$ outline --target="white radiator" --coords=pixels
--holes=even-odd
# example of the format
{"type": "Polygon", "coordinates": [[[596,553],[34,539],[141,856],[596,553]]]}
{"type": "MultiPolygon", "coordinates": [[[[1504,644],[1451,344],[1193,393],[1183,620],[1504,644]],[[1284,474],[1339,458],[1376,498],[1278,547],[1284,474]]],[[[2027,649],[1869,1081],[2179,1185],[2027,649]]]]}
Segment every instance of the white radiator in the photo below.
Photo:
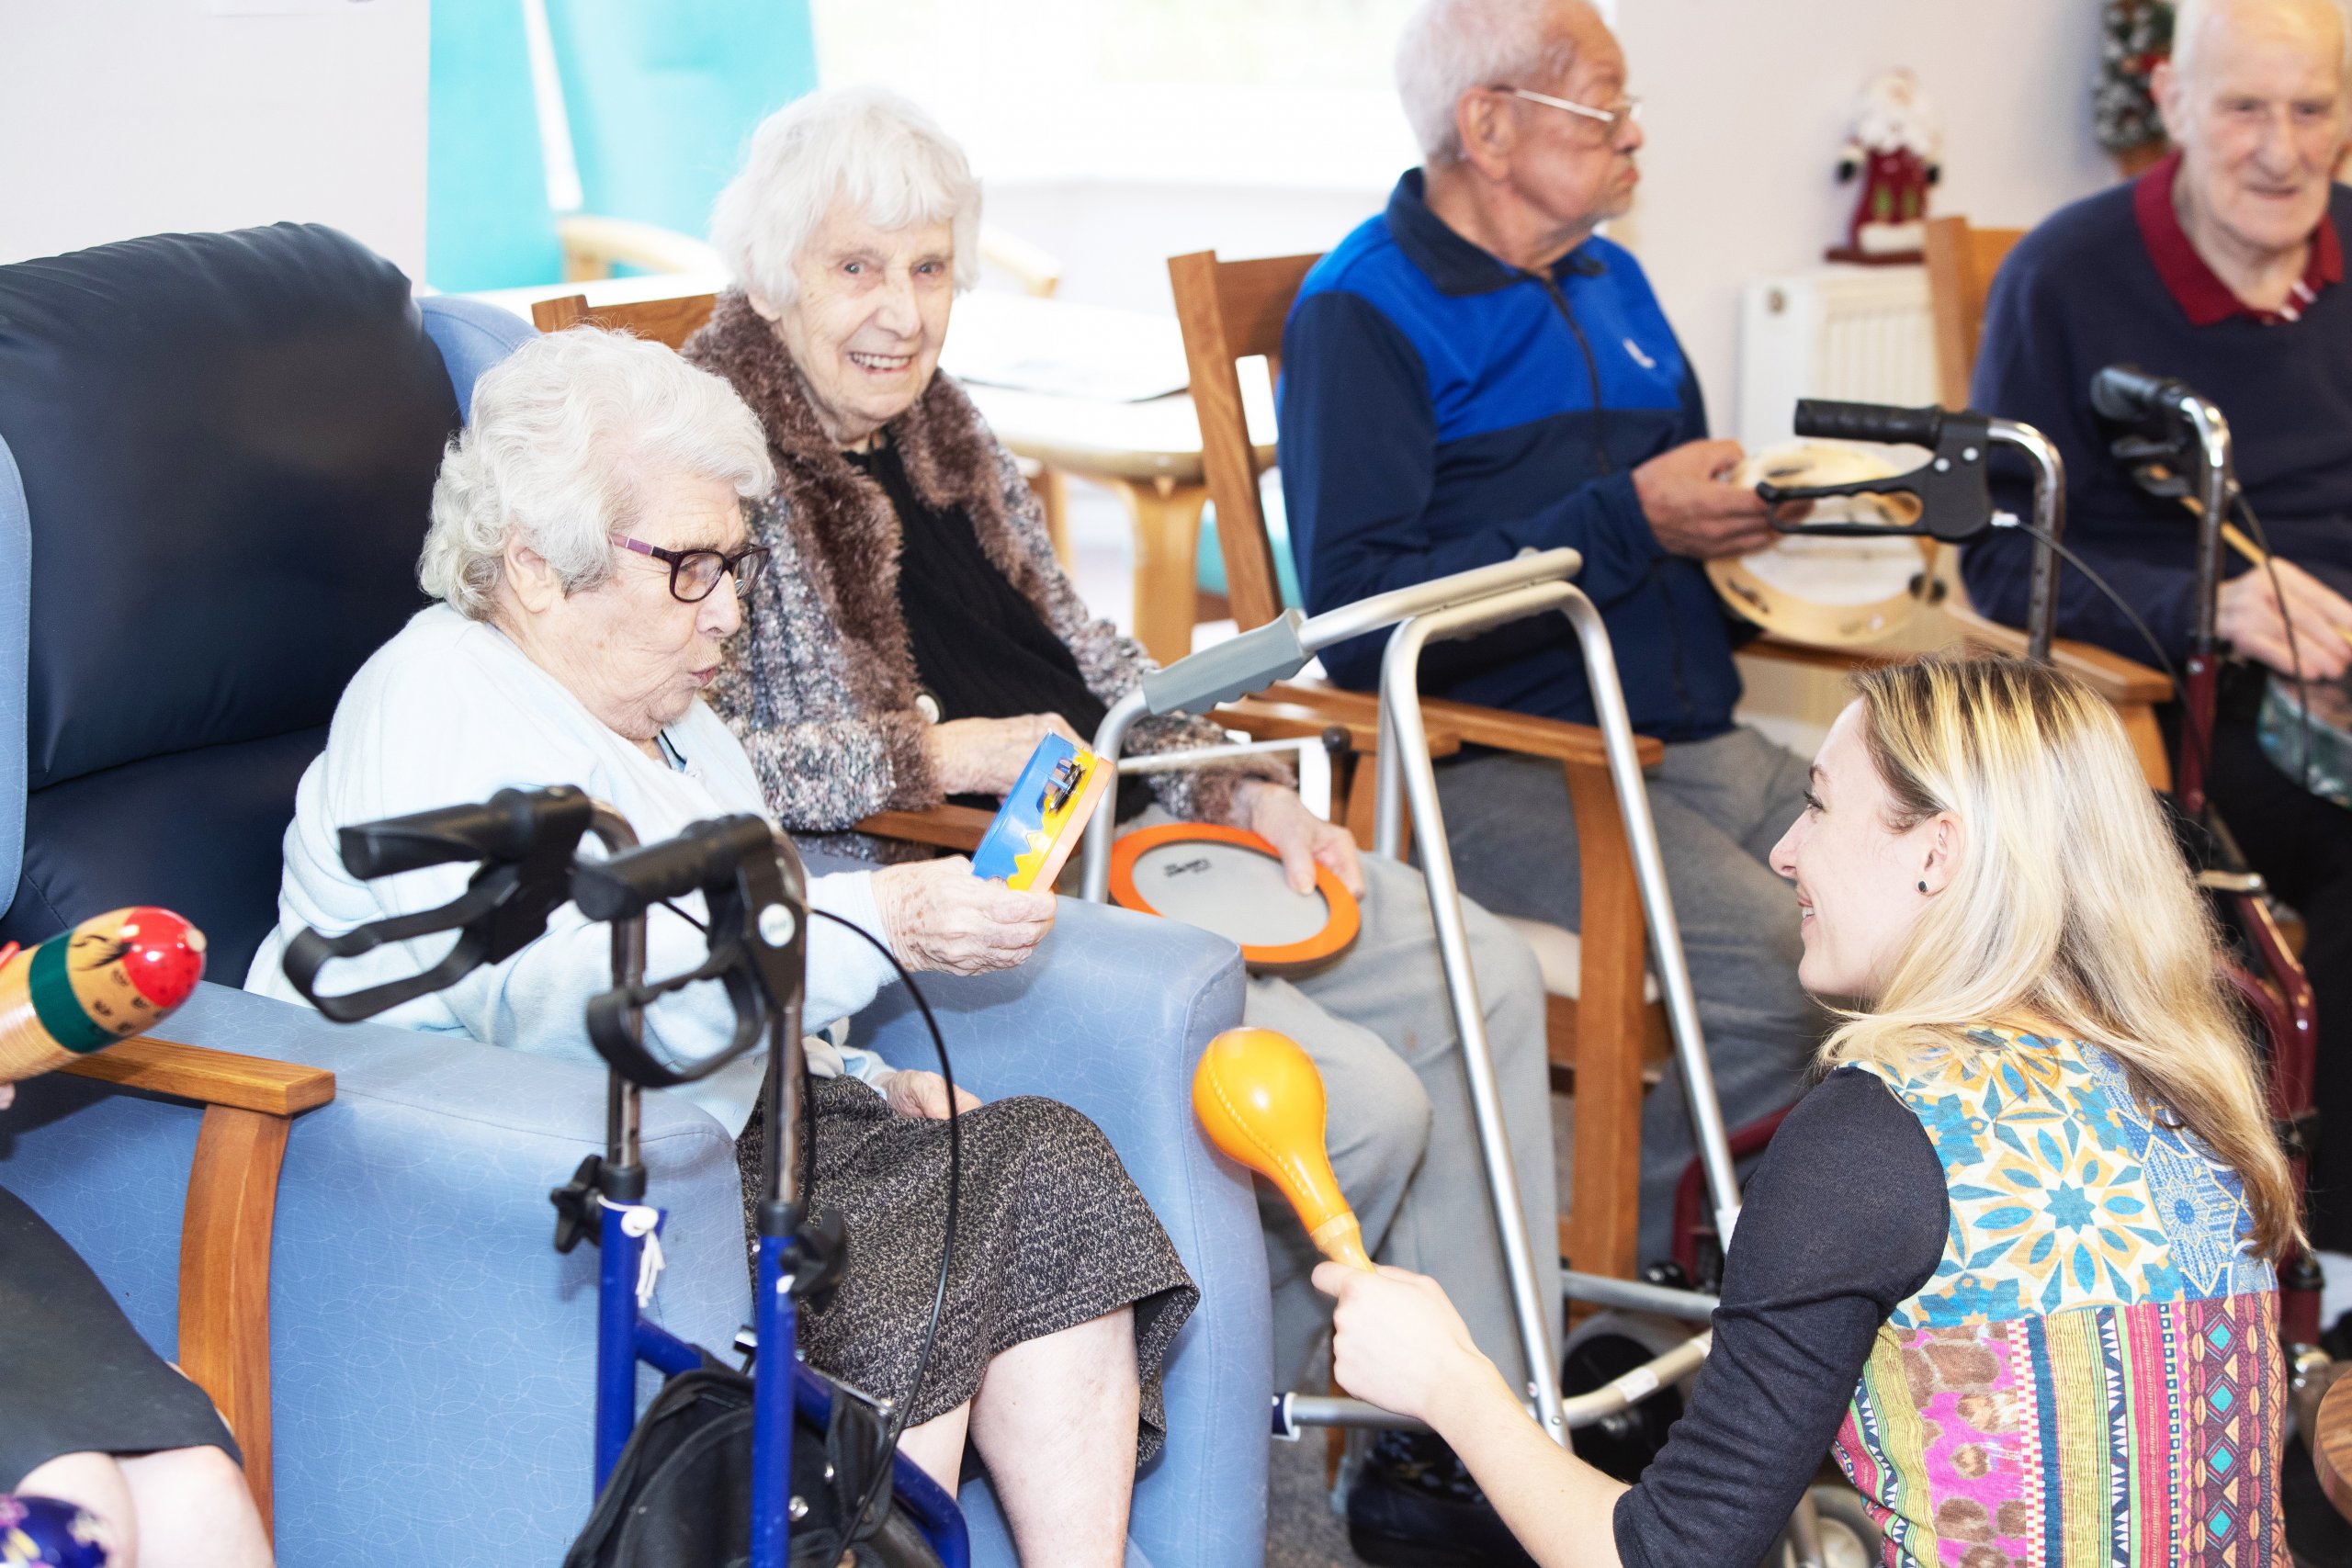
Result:
{"type": "Polygon", "coordinates": [[[1737,434],[1750,450],[1791,439],[1794,401],[1803,396],[1917,407],[1938,401],[1934,340],[1924,266],[1835,267],[1814,273],[1751,281],[1745,288],[1742,314],[1737,434]]]}

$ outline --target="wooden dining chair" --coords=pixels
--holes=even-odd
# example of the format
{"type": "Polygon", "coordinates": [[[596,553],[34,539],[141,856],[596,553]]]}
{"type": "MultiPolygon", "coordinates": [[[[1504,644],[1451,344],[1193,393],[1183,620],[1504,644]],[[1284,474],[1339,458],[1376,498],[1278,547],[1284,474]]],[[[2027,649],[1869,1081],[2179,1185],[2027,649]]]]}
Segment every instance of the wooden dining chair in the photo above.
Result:
{"type": "MultiPolygon", "coordinates": [[[[1521,924],[1545,969],[1549,1054],[1557,1087],[1573,1087],[1574,1150],[1568,1213],[1559,1227],[1562,1250],[1580,1269],[1630,1278],[1637,1263],[1641,1100],[1665,1054],[1667,1029],[1662,1007],[1647,998],[1645,929],[1633,859],[1597,728],[1443,700],[1427,700],[1427,719],[1462,741],[1546,759],[1563,767],[1578,830],[1581,938],[1535,921],[1521,924]]],[[[1232,615],[1245,631],[1276,618],[1283,608],[1272,544],[1261,502],[1260,475],[1244,413],[1238,362],[1261,355],[1278,375],[1283,326],[1299,287],[1318,256],[1304,255],[1227,262],[1204,252],[1170,258],[1169,268],[1187,355],[1232,615]]],[[[1318,683],[1294,682],[1270,690],[1267,698],[1377,728],[1377,697],[1318,683]]],[[[1645,738],[1640,744],[1645,767],[1662,760],[1662,746],[1645,738]]]]}
{"type": "Polygon", "coordinates": [[[178,1287],[178,1365],[218,1406],[243,1453],[246,1479],[266,1529],[273,1525],[273,1459],[270,1393],[269,1282],[278,1178],[293,1118],[333,1100],[335,1081],[331,1071],[141,1036],[76,1058],[58,1071],[132,1090],[194,1102],[205,1108],[198,1130],[182,1220],[178,1287]]]}
{"type": "MultiPolygon", "coordinates": [[[[2008,228],[1972,228],[1963,216],[1932,218],[1926,225],[1925,247],[1940,402],[1948,409],[1967,409],[1991,284],[2003,261],[2027,231],[2008,228]]],[[[2158,671],[2092,645],[2064,639],[2052,649],[2055,661],[2100,693],[2120,714],[2151,787],[2169,789],[2172,768],[2155,710],[2172,697],[2172,682],[2158,671]]],[[[1950,592],[1942,608],[1970,644],[2020,657],[2027,646],[2024,631],[1988,620],[1970,605],[1956,570],[1946,576],[1950,592]]]]}

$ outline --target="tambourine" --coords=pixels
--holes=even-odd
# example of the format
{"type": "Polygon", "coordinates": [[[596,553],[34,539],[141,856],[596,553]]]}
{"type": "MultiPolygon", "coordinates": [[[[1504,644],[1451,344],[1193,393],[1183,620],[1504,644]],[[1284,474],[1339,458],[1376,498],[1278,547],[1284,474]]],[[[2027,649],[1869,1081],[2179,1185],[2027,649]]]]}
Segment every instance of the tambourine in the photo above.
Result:
{"type": "Polygon", "coordinates": [[[1361,930],[1357,901],[1326,867],[1316,865],[1316,890],[1303,895],[1291,890],[1278,852],[1267,840],[1243,829],[1206,823],[1173,823],[1141,829],[1119,838],[1113,846],[1110,895],[1120,907],[1193,925],[1236,942],[1249,968],[1262,974],[1299,974],[1331,962],[1354,942],[1361,930]]]}
{"type": "MultiPolygon", "coordinates": [[[[1849,646],[1885,638],[1911,619],[1927,592],[1933,542],[1916,537],[1791,536],[1748,556],[1707,561],[1705,570],[1720,596],[1741,617],[1792,640],[1821,646],[1849,646]]],[[[1813,442],[1780,446],[1752,456],[1740,465],[1730,481],[1747,489],[1763,481],[1787,486],[1848,483],[1905,473],[1917,465],[1903,459],[1909,448],[1858,447],[1813,442]]],[[[1911,495],[1864,495],[1817,500],[1808,521],[1879,523],[1905,527],[1917,520],[1919,502],[1911,495]]]]}

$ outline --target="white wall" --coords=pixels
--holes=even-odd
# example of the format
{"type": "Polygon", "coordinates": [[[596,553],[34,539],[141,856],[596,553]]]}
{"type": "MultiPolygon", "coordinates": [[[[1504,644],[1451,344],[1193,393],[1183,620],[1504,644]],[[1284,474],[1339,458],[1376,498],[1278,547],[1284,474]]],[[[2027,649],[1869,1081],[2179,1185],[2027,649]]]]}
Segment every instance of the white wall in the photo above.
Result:
{"type": "Polygon", "coordinates": [[[343,230],[421,277],[424,245],[428,0],[0,0],[0,263],[159,231],[226,229],[288,220],[325,222],[343,230]]]}
{"type": "MultiPolygon", "coordinates": [[[[1906,63],[1917,71],[1944,123],[1944,175],[1933,209],[1990,224],[2024,225],[2115,177],[2090,135],[2088,85],[2096,68],[2097,6],[2079,0],[1619,0],[1616,21],[1645,108],[1644,182],[1635,212],[1611,231],[1638,251],[1697,365],[1719,430],[1733,423],[1738,290],[1748,278],[1818,267],[1825,247],[1841,241],[1854,191],[1835,182],[1835,164],[1860,87],[1876,70],[1906,63]]],[[[1228,184],[989,181],[988,216],[1062,256],[1067,298],[1167,311],[1166,256],[1210,246],[1231,257],[1326,249],[1385,200],[1385,184],[1284,186],[1282,138],[1272,136],[1248,179],[1228,184]]]]}
{"type": "Polygon", "coordinates": [[[1943,123],[1943,175],[1930,209],[1996,226],[2024,226],[2116,178],[2090,132],[2089,84],[2096,71],[2098,7],[2085,0],[1621,0],[1618,26],[1645,107],[1644,180],[1636,210],[1617,234],[1636,249],[1699,369],[1719,430],[1731,422],[1739,288],[1747,278],[1819,267],[1824,248],[1841,242],[1855,194],[1833,176],[1855,98],[1876,71],[1900,65],[1914,68],[1943,123]]]}

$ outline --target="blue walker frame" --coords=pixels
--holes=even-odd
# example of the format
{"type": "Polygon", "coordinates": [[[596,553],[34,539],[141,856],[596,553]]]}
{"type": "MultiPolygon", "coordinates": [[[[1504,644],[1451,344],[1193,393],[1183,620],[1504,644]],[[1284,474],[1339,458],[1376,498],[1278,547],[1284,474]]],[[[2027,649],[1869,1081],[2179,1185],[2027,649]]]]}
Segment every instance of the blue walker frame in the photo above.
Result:
{"type": "MultiPolygon", "coordinates": [[[[707,1365],[706,1352],[648,1319],[637,1298],[647,1244],[667,1226],[665,1209],[638,1235],[627,1228],[628,1213],[648,1205],[637,1135],[641,1091],[702,1078],[766,1039],[776,1065],[768,1077],[768,1198],[757,1206],[750,1554],[751,1568],[787,1568],[794,1506],[790,1489],[795,1416],[827,1426],[835,1393],[797,1357],[797,1292],[814,1278],[798,1201],[797,1156],[804,1059],[800,1029],[808,913],[805,872],[792,843],[753,815],[694,824],[674,839],[641,848],[625,818],[572,786],[502,791],[490,801],[343,829],[339,845],[347,870],[364,881],[441,863],[477,863],[466,894],[437,908],[371,923],[334,937],[306,930],[288,947],[284,965],[291,982],[330,1020],[355,1022],[452,984],[480,965],[503,961],[545,932],[548,917],[568,901],[613,929],[613,988],[588,1004],[588,1036],[608,1065],[607,1146],[556,1191],[559,1252],[589,1238],[599,1247],[593,1495],[601,1498],[636,1427],[638,1366],[671,1376],[707,1365]],[[738,1021],[729,1046],[683,1069],[648,1055],[641,1043],[642,1010],[659,996],[707,979],[725,984],[738,1021]],[[709,908],[710,957],[695,970],[646,983],[644,912],[654,903],[700,891],[709,908]],[[315,980],[326,962],[448,930],[458,939],[441,961],[418,975],[351,993],[320,995],[315,980]],[[574,864],[581,836],[597,835],[611,858],[574,864]],[[598,1217],[593,1231],[578,1223],[593,1202],[598,1217]]],[[[956,1498],[893,1448],[891,1485],[944,1568],[969,1568],[968,1535],[956,1498]]]]}

